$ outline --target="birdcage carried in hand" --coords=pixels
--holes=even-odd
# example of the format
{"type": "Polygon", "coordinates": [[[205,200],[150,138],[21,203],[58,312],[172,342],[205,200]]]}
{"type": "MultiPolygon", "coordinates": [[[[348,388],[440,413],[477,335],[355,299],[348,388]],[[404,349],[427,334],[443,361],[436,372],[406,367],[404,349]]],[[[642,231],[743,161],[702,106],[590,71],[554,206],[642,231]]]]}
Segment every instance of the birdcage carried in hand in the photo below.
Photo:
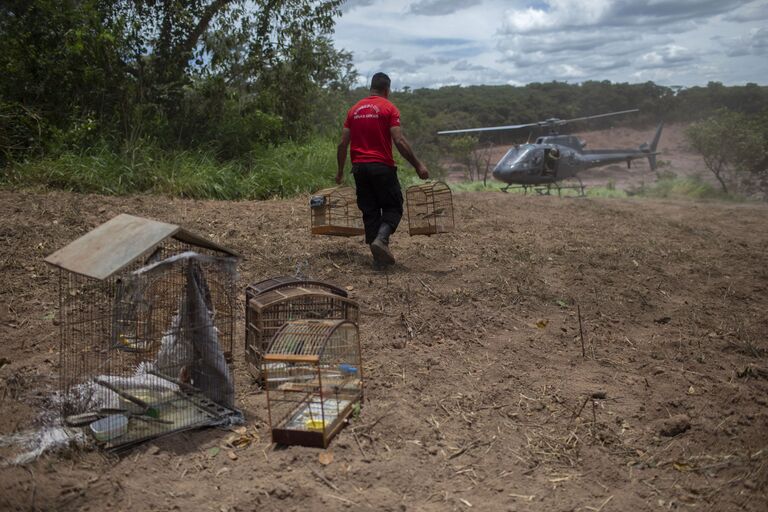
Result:
{"type": "Polygon", "coordinates": [[[406,191],[406,197],[409,233],[411,235],[432,235],[454,231],[454,214],[451,189],[444,182],[434,181],[409,187],[406,191]]]}
{"type": "Polygon", "coordinates": [[[175,431],[208,425],[224,424],[240,416],[234,407],[234,382],[231,362],[235,315],[237,254],[178,226],[129,215],[118,215],[45,259],[59,270],[60,388],[61,411],[67,425],[89,427],[96,438],[111,448],[123,446],[175,431]]]}
{"type": "Polygon", "coordinates": [[[262,381],[262,358],[273,336],[287,321],[303,319],[344,319],[357,323],[359,319],[359,308],[357,302],[348,298],[346,292],[333,285],[317,281],[297,281],[290,284],[286,282],[280,284],[258,283],[255,288],[270,290],[255,295],[249,298],[247,292],[246,317],[246,331],[245,352],[249,371],[256,381],[262,381]]]}
{"type": "Polygon", "coordinates": [[[363,394],[363,379],[358,325],[346,320],[298,320],[284,324],[274,337],[263,359],[263,372],[266,384],[269,419],[273,442],[280,444],[327,447],[331,440],[343,427],[348,417],[361,409],[363,394]]]}
{"type": "Polygon", "coordinates": [[[344,186],[338,186],[321,190],[312,195],[309,202],[311,217],[311,234],[316,235],[345,236],[356,236],[364,234],[362,215],[357,206],[355,189],[344,186]]]}

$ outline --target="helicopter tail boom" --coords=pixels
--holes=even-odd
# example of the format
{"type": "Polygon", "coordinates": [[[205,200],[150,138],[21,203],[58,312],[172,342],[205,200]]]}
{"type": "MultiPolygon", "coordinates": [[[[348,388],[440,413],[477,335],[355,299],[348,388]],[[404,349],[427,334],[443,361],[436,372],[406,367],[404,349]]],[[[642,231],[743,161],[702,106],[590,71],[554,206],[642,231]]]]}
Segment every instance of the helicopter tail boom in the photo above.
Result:
{"type": "Polygon", "coordinates": [[[648,159],[651,169],[655,171],[657,167],[657,163],[656,156],[660,153],[656,151],[663,127],[663,121],[658,126],[657,130],[651,143],[649,149],[648,159]]]}

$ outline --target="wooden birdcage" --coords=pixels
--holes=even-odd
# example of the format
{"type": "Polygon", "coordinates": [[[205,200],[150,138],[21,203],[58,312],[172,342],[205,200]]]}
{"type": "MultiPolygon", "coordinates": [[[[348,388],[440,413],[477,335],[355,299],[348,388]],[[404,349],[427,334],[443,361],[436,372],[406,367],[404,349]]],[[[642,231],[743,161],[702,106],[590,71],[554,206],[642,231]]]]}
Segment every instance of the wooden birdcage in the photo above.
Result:
{"type": "Polygon", "coordinates": [[[363,381],[359,331],[355,323],[345,320],[300,320],[285,323],[274,337],[263,360],[263,373],[265,378],[269,419],[273,442],[284,445],[299,445],[325,448],[344,425],[347,418],[361,407],[363,395],[363,381]]]}
{"type": "Polygon", "coordinates": [[[59,269],[60,381],[59,399],[64,422],[69,425],[90,427],[96,437],[111,449],[183,429],[226,423],[228,417],[240,414],[234,409],[234,381],[231,360],[235,315],[237,254],[176,225],[120,214],[45,259],[59,269]]]}
{"type": "Polygon", "coordinates": [[[330,292],[343,297],[348,297],[347,291],[340,287],[327,282],[303,279],[291,276],[279,276],[260,281],[246,286],[246,303],[258,295],[274,290],[282,288],[298,286],[306,288],[317,288],[324,289],[330,292]]]}
{"type": "Polygon", "coordinates": [[[409,235],[432,235],[454,231],[454,215],[451,190],[445,182],[435,181],[409,187],[406,191],[406,197],[409,231],[409,235]]]}
{"type": "Polygon", "coordinates": [[[316,235],[345,236],[356,236],[364,234],[364,230],[361,213],[357,207],[355,189],[344,186],[338,186],[321,190],[312,195],[310,199],[311,225],[311,234],[316,235]]]}
{"type": "Polygon", "coordinates": [[[262,358],[273,336],[288,321],[303,319],[344,319],[357,323],[359,319],[359,308],[356,302],[346,297],[346,293],[330,284],[314,281],[299,281],[290,286],[281,286],[254,296],[248,300],[246,307],[246,344],[245,349],[249,372],[258,381],[262,381],[262,358]]]}

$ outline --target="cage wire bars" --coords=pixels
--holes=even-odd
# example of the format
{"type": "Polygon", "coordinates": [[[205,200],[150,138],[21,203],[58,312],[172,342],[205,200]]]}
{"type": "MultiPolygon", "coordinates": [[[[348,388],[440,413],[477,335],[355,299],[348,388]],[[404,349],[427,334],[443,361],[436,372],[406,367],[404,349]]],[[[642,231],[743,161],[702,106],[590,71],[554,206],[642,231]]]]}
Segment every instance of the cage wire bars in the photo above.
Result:
{"type": "Polygon", "coordinates": [[[363,378],[358,324],[345,320],[297,320],[285,323],[275,335],[263,359],[263,374],[265,378],[269,419],[273,442],[286,445],[294,444],[325,448],[345,424],[347,418],[362,406],[363,394],[363,378]]]}
{"type": "Polygon", "coordinates": [[[362,215],[357,206],[356,192],[354,188],[343,186],[339,186],[320,190],[310,197],[310,230],[313,235],[349,236],[356,236],[364,234],[362,215]]]}
{"type": "Polygon", "coordinates": [[[109,448],[122,447],[154,437],[190,428],[226,423],[241,417],[234,407],[234,380],[232,366],[236,304],[236,253],[174,225],[127,215],[119,215],[46,258],[46,262],[59,268],[60,406],[66,424],[78,426],[90,425],[97,438],[109,448]]]}
{"type": "Polygon", "coordinates": [[[258,381],[262,382],[261,365],[263,355],[276,332],[288,321],[302,319],[346,319],[355,323],[359,322],[359,307],[357,302],[337,292],[338,288],[326,283],[311,281],[297,281],[291,286],[284,286],[255,296],[247,301],[246,320],[246,358],[251,375],[258,381]]]}
{"type": "Polygon", "coordinates": [[[409,235],[431,235],[450,232],[454,231],[454,213],[451,189],[442,181],[432,181],[427,183],[411,186],[406,191],[406,201],[409,231],[409,235]]]}

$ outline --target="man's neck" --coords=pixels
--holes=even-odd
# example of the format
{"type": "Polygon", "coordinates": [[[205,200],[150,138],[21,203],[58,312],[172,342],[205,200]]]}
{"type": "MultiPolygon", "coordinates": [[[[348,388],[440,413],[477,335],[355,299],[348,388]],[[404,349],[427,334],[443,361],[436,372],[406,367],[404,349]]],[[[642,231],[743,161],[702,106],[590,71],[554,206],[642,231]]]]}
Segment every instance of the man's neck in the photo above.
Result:
{"type": "Polygon", "coordinates": [[[371,89],[370,91],[370,95],[373,96],[378,96],[386,99],[388,98],[388,94],[389,93],[371,89]]]}

